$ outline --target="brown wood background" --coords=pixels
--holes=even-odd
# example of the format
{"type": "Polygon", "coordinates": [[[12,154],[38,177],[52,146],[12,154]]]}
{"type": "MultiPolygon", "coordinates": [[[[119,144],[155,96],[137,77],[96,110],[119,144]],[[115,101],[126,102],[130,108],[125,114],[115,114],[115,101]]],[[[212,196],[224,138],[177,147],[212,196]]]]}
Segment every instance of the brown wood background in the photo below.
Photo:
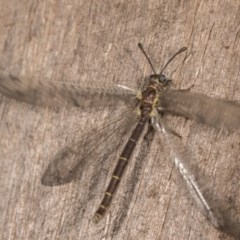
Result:
{"type": "MultiPolygon", "coordinates": [[[[188,52],[178,57],[166,70],[166,74],[172,78],[176,88],[186,88],[194,84],[190,91],[200,92],[215,97],[240,101],[240,5],[238,0],[224,1],[180,1],[112,1],[54,0],[48,1],[14,0],[0,1],[0,70],[33,78],[50,79],[62,79],[95,82],[116,82],[134,87],[145,76],[152,72],[137,46],[138,41],[143,43],[153,62],[159,69],[168,58],[182,46],[188,47],[188,52]]],[[[62,147],[78,137],[78,127],[87,127],[86,122],[87,115],[76,110],[66,109],[57,113],[19,103],[0,96],[0,239],[85,239],[164,239],[205,239],[232,239],[214,229],[201,215],[181,185],[169,159],[162,154],[162,147],[155,141],[151,147],[151,152],[140,167],[135,157],[131,161],[111,207],[106,216],[97,226],[92,223],[91,219],[101,200],[116,160],[112,158],[96,164],[85,171],[81,181],[55,187],[42,186],[40,182],[43,172],[51,161],[51,157],[62,147]],[[133,190],[128,186],[135,176],[136,178],[133,190]]],[[[210,180],[206,186],[220,198],[227,212],[239,221],[240,211],[240,163],[239,159],[240,145],[239,134],[227,135],[184,119],[173,117],[168,119],[168,124],[182,136],[183,142],[195,158],[196,164],[204,175],[210,180]]],[[[100,119],[98,114],[94,121],[100,119]]]]}

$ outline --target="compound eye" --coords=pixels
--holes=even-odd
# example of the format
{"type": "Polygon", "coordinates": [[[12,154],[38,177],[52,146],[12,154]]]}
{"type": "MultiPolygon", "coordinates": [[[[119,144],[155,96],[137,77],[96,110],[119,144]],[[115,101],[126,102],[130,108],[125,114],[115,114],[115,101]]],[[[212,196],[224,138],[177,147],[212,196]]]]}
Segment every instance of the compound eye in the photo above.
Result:
{"type": "Polygon", "coordinates": [[[165,75],[161,74],[159,77],[159,82],[162,83],[163,83],[163,84],[168,82],[168,80],[165,75]]]}
{"type": "Polygon", "coordinates": [[[157,74],[153,74],[149,76],[149,78],[150,80],[154,80],[159,79],[159,75],[157,74]]]}

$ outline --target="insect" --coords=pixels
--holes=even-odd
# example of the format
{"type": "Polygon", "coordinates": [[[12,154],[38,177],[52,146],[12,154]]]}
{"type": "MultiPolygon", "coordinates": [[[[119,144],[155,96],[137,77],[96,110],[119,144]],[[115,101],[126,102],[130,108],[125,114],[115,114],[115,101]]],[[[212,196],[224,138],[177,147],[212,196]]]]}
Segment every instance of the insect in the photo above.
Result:
{"type": "Polygon", "coordinates": [[[117,132],[121,134],[126,134],[127,129],[131,129],[132,133],[122,151],[103,199],[93,218],[97,223],[104,215],[110,204],[119,184],[121,178],[134,149],[146,126],[149,126],[149,131],[154,130],[157,134],[161,134],[164,139],[164,143],[168,145],[171,158],[185,181],[190,193],[203,214],[215,228],[226,231],[226,223],[220,213],[211,206],[198,185],[188,166],[185,154],[177,149],[173,135],[162,120],[162,114],[166,112],[185,117],[218,129],[226,129],[232,131],[240,129],[240,104],[222,99],[213,99],[202,94],[192,93],[188,90],[173,90],[169,88],[170,81],[163,73],[168,64],[179,54],[187,49],[182,48],[167,61],[160,73],[156,72],[141,43],[137,44],[148,61],[154,73],[148,77],[143,90],[139,91],[132,89],[122,85],[82,85],[73,83],[48,81],[33,81],[26,79],[21,79],[6,73],[0,74],[0,92],[4,95],[19,101],[41,106],[48,107],[55,106],[59,107],[64,103],[67,105],[77,107],[83,111],[93,106],[98,107],[114,107],[118,105],[127,106],[128,117],[116,121],[120,126],[115,130],[114,124],[106,125],[98,133],[98,142],[90,142],[88,137],[82,139],[74,146],[63,150],[57,155],[44,174],[41,182],[45,185],[58,185],[70,182],[83,166],[86,161],[98,152],[103,151],[107,148],[107,141],[111,141],[111,137],[117,132]],[[73,163],[68,163],[68,159],[73,155],[80,156],[78,160],[73,163]]]}

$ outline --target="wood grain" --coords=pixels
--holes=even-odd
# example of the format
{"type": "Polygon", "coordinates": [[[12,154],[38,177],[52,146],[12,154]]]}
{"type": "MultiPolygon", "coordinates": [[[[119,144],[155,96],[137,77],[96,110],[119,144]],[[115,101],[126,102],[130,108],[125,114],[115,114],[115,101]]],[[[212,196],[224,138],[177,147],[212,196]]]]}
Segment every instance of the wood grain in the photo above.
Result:
{"type": "MultiPolygon", "coordinates": [[[[82,82],[118,83],[137,89],[147,75],[151,74],[151,70],[145,59],[137,48],[137,43],[142,42],[150,56],[156,69],[160,69],[170,56],[183,46],[189,47],[187,53],[180,56],[166,69],[165,74],[173,79],[174,88],[187,88],[193,85],[190,91],[206,94],[210,96],[239,101],[240,97],[240,37],[240,1],[144,1],[76,1],[72,0],[58,1],[0,0],[1,15],[0,28],[0,70],[34,79],[51,80],[62,80],[82,82]]],[[[143,146],[140,157],[133,157],[107,215],[98,225],[94,225],[91,219],[100,202],[117,160],[119,150],[109,158],[98,159],[88,168],[84,172],[80,180],[62,186],[48,187],[41,185],[41,177],[54,155],[63,147],[70,144],[83,131],[87,131],[94,125],[104,123],[113,112],[102,111],[86,113],[66,108],[57,112],[16,102],[0,95],[0,169],[0,239],[7,239],[162,239],[195,239],[234,239],[214,229],[201,215],[180,183],[179,178],[168,158],[164,153],[164,145],[155,139],[151,146],[143,146]]],[[[199,167],[199,177],[204,175],[208,181],[206,185],[207,190],[221,200],[219,204],[231,215],[238,220],[240,216],[240,183],[239,134],[225,134],[182,118],[166,116],[167,124],[182,137],[182,141],[194,157],[193,162],[199,167]]]]}

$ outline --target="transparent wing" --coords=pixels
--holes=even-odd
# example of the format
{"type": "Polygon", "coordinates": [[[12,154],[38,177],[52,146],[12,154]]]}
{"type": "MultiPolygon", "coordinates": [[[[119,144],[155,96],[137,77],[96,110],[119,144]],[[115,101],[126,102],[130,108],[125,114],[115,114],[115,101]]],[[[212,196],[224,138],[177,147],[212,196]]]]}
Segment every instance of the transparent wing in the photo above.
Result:
{"type": "Polygon", "coordinates": [[[196,174],[196,169],[193,169],[191,164],[189,160],[189,157],[185,149],[181,143],[179,138],[170,133],[162,121],[161,122],[160,116],[157,115],[152,118],[152,122],[153,126],[157,133],[161,133],[161,135],[168,150],[171,158],[175,166],[185,181],[188,189],[191,195],[204,216],[209,220],[214,227],[219,229],[223,229],[225,225],[223,218],[216,208],[215,210],[212,205],[210,205],[209,201],[204,194],[197,182],[193,173],[194,171],[196,174]]]}
{"type": "Polygon", "coordinates": [[[221,99],[214,99],[207,96],[201,94],[191,93],[185,90],[167,90],[162,92],[159,98],[159,108],[164,111],[172,112],[179,115],[189,118],[218,129],[226,128],[230,131],[236,130],[240,128],[240,104],[234,102],[221,99]]]}
{"type": "Polygon", "coordinates": [[[49,81],[38,79],[30,79],[26,78],[22,79],[5,73],[1,73],[0,76],[0,93],[6,96],[14,99],[20,101],[36,105],[51,107],[60,107],[64,105],[75,106],[81,108],[85,110],[89,108],[110,107],[116,107],[117,105],[121,105],[128,104],[129,100],[136,96],[136,91],[126,87],[119,85],[109,85],[103,84],[99,85],[90,83],[88,84],[81,84],[74,82],[55,81],[53,80],[49,81]]]}
{"type": "Polygon", "coordinates": [[[102,157],[106,158],[113,152],[118,148],[121,143],[121,139],[132,129],[134,124],[138,121],[139,116],[132,111],[125,112],[120,118],[111,119],[111,122],[105,124],[99,129],[93,129],[87,134],[83,136],[80,136],[80,140],[74,143],[73,146],[64,148],[63,150],[56,154],[56,155],[44,173],[42,180],[42,184],[49,186],[59,185],[67,183],[71,181],[76,177],[80,177],[84,168],[86,164],[90,164],[94,159],[98,159],[102,157]]]}

